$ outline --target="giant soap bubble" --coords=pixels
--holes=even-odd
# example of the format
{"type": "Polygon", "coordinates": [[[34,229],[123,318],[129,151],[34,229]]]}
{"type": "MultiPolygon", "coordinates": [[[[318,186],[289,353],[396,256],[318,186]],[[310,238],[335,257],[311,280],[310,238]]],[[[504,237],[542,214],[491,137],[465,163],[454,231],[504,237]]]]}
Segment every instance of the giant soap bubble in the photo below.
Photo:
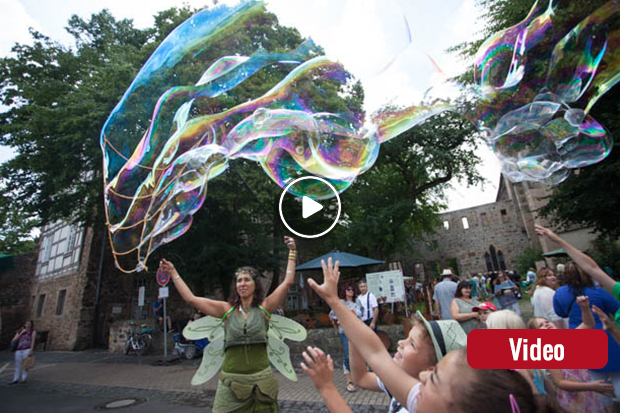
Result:
{"type": "Polygon", "coordinates": [[[610,1],[575,26],[567,28],[555,24],[552,1],[545,7],[537,3],[522,22],[487,39],[478,51],[474,70],[476,86],[469,92],[478,97],[473,110],[462,110],[462,114],[474,121],[501,162],[504,174],[513,181],[528,180],[556,184],[567,178],[570,169],[583,167],[601,161],[611,152],[612,141],[602,125],[588,114],[596,101],[620,79],[618,48],[620,44],[620,4],[616,1],[610,1]]]}
{"type": "MultiPolygon", "coordinates": [[[[278,25],[274,15],[266,12],[263,2],[247,1],[235,7],[222,6],[200,12],[174,30],[152,54],[108,119],[100,135],[104,159],[104,192],[108,227],[116,264],[124,273],[144,269],[151,251],[185,233],[191,225],[193,215],[205,201],[208,182],[219,175],[238,157],[256,162],[282,189],[294,178],[310,174],[326,178],[341,192],[376,161],[380,145],[444,110],[457,111],[475,123],[500,159],[509,178],[560,182],[569,169],[601,161],[609,152],[612,144],[603,127],[587,113],[596,100],[618,81],[618,58],[611,53],[618,46],[617,5],[611,2],[556,39],[551,37],[553,9],[536,6],[523,22],[492,37],[481,47],[475,68],[476,85],[465,89],[473,99],[463,106],[441,96],[418,105],[367,113],[355,62],[347,66],[310,40],[303,41],[289,29],[278,25]],[[533,75],[541,57],[548,63],[547,77],[533,75]]],[[[368,50],[368,60],[376,63],[369,72],[387,68],[412,39],[406,19],[398,18],[383,21],[395,35],[388,56],[368,50]]],[[[295,187],[296,194],[320,199],[331,196],[318,186],[295,187]]],[[[399,15],[383,6],[381,16],[399,15]]]]}
{"type": "MultiPolygon", "coordinates": [[[[281,44],[289,29],[278,27],[274,15],[266,13],[264,3],[251,1],[232,8],[224,6],[200,12],[174,30],[150,57],[106,122],[101,135],[101,144],[104,156],[105,199],[108,227],[117,267],[126,272],[143,269],[150,253],[159,246],[181,236],[191,226],[192,216],[204,202],[209,181],[223,172],[235,158],[255,160],[278,185],[285,187],[290,180],[306,174],[321,175],[342,191],[375,162],[381,142],[394,136],[397,127],[378,128],[365,113],[362,88],[354,76],[340,63],[325,56],[322,49],[309,40],[296,44],[281,44]],[[247,96],[248,90],[256,94],[247,96]]],[[[299,192],[317,199],[333,196],[320,187],[309,185],[295,188],[299,192]]],[[[407,23],[403,20],[395,54],[411,41],[407,23]]],[[[417,109],[414,116],[407,112],[407,124],[418,122],[432,113],[434,108],[417,109]]]]}

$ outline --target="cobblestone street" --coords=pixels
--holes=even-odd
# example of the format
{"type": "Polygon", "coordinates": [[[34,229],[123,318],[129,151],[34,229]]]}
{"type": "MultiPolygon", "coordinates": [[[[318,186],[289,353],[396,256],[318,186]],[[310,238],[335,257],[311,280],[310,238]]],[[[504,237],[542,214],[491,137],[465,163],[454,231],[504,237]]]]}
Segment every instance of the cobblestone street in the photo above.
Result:
{"type": "MultiPolygon", "coordinates": [[[[153,356],[119,355],[94,350],[79,352],[36,352],[37,366],[30,372],[28,383],[9,387],[13,372],[12,352],[0,352],[0,381],[0,396],[5,402],[18,394],[22,402],[12,411],[10,402],[2,412],[23,411],[24,396],[38,398],[47,395],[92,399],[93,409],[99,402],[125,399],[146,399],[145,405],[161,405],[164,411],[169,411],[172,404],[176,409],[184,407],[210,411],[215,393],[216,377],[198,388],[190,385],[191,378],[198,366],[200,359],[189,361],[184,360],[170,365],[158,365],[158,357],[153,356]]],[[[281,412],[312,412],[327,411],[318,393],[307,376],[300,372],[297,382],[290,381],[275,373],[280,383],[279,399],[281,412]]],[[[333,375],[338,388],[355,412],[386,412],[389,399],[384,394],[359,390],[354,393],[345,392],[346,380],[340,370],[333,375]]],[[[137,412],[140,406],[132,406],[125,409],[137,412]]]]}

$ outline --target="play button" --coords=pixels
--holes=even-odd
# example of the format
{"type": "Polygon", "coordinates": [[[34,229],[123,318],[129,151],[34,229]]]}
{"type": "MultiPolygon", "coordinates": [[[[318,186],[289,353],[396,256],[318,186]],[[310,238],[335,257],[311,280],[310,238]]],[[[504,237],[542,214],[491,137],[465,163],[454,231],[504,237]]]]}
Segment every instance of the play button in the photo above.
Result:
{"type": "Polygon", "coordinates": [[[303,196],[302,201],[302,217],[305,219],[313,215],[322,209],[324,209],[322,205],[306,196],[303,196]]]}
{"type": "Polygon", "coordinates": [[[341,208],[340,199],[337,191],[329,181],[323,178],[307,176],[295,180],[289,183],[281,195],[279,205],[280,216],[284,225],[295,235],[306,238],[317,238],[326,234],[334,228],[340,218],[341,208]]]}

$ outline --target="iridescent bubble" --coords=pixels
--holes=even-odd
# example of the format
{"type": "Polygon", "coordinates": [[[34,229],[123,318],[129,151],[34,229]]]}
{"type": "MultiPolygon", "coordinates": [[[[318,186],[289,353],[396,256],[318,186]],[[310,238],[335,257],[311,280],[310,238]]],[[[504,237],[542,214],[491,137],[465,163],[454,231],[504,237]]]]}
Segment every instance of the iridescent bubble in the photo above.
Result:
{"type": "MultiPolygon", "coordinates": [[[[395,129],[372,123],[364,108],[363,92],[358,81],[339,61],[327,58],[311,39],[277,52],[244,48],[229,39],[255,36],[268,45],[271,36],[277,38],[277,19],[265,12],[264,3],[250,1],[233,8],[223,6],[200,12],[172,32],[151,56],[106,122],[101,135],[101,144],[104,155],[105,197],[108,226],[117,266],[126,273],[145,268],[147,258],[154,249],[178,237],[188,230],[194,213],[204,204],[208,182],[226,170],[230,161],[240,158],[256,161],[274,181],[283,188],[293,179],[309,174],[325,177],[341,192],[376,161],[381,142],[396,135],[395,129]],[[253,90],[265,89],[256,96],[236,101],[230,96],[261,75],[261,84],[253,84],[253,90]],[[253,34],[252,29],[259,26],[262,31],[253,34]]],[[[311,180],[305,185],[294,186],[294,193],[320,199],[334,196],[311,180]]],[[[405,20],[403,24],[406,42],[410,40],[405,20]]]]}
{"type": "MultiPolygon", "coordinates": [[[[283,45],[271,41],[278,37],[278,23],[261,2],[250,1],[233,8],[224,6],[202,11],[173,31],[151,56],[108,119],[100,135],[103,154],[107,222],[116,263],[125,273],[144,269],[151,251],[187,232],[195,212],[204,204],[209,181],[225,171],[229,163],[239,158],[256,161],[273,181],[283,188],[293,179],[310,174],[326,178],[341,192],[350,186],[358,175],[369,169],[376,161],[381,145],[443,110],[457,111],[475,123],[502,162],[504,171],[512,180],[534,180],[558,184],[569,175],[569,170],[601,161],[611,151],[611,140],[601,125],[588,114],[593,103],[619,80],[618,57],[610,52],[619,46],[618,5],[611,1],[568,32],[554,28],[552,4],[545,8],[535,5],[525,20],[485,41],[478,54],[475,67],[476,87],[462,89],[467,95],[462,102],[451,102],[443,96],[427,97],[424,103],[403,108],[387,108],[370,115],[364,107],[364,90],[357,77],[337,59],[328,57],[312,40],[283,45]],[[233,39],[255,39],[244,43],[233,39]]],[[[319,199],[333,196],[309,179],[308,184],[295,186],[293,193],[319,199]]],[[[376,67],[387,68],[412,37],[405,19],[402,30],[404,42],[397,42],[392,55],[380,59],[376,67]]]]}
{"type": "Polygon", "coordinates": [[[455,109],[474,122],[501,162],[503,171],[512,181],[533,180],[555,185],[570,176],[570,169],[584,167],[601,161],[611,152],[612,140],[601,124],[588,114],[594,103],[620,79],[620,64],[618,54],[611,52],[620,46],[620,4],[611,0],[573,28],[555,27],[553,7],[551,1],[545,9],[537,3],[522,22],[491,37],[482,45],[477,55],[475,70],[476,86],[467,93],[477,96],[473,109],[455,109]]]}

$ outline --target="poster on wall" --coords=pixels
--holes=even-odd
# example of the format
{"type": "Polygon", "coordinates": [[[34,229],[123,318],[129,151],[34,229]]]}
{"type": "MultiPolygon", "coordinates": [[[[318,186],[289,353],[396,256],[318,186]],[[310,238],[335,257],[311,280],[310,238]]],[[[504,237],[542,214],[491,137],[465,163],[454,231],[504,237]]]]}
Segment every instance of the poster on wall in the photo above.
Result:
{"type": "Polygon", "coordinates": [[[366,278],[369,291],[373,293],[377,298],[386,297],[386,303],[402,302],[405,301],[405,290],[404,286],[403,275],[400,270],[393,270],[389,271],[370,273],[366,274],[366,278]]]}

